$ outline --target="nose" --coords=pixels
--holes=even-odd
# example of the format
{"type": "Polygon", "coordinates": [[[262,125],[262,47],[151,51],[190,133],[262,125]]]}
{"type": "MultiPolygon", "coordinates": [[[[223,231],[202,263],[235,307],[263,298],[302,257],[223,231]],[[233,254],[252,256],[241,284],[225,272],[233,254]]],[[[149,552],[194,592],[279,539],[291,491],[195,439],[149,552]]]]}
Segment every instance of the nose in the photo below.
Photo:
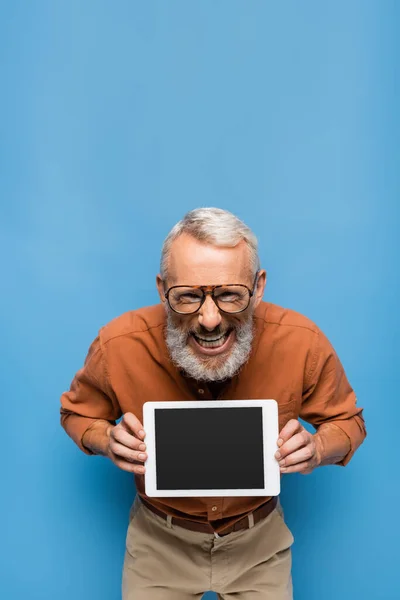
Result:
{"type": "Polygon", "coordinates": [[[206,299],[203,304],[199,311],[198,316],[198,320],[200,324],[207,330],[212,331],[220,324],[222,319],[221,314],[217,306],[213,300],[211,296],[207,295],[206,299]]]}

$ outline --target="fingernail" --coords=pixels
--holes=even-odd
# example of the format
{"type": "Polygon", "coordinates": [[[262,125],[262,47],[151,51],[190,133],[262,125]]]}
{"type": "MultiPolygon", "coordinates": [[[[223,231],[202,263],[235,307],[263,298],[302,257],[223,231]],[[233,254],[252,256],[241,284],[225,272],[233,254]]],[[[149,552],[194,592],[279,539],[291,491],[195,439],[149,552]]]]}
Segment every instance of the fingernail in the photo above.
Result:
{"type": "Polygon", "coordinates": [[[281,455],[279,451],[275,454],[275,457],[279,460],[281,457],[281,455]]]}
{"type": "Polygon", "coordinates": [[[283,467],[282,466],[280,470],[282,471],[280,472],[284,472],[283,473],[287,471],[287,468],[283,467]]]}
{"type": "Polygon", "coordinates": [[[279,446],[281,446],[283,444],[283,440],[280,438],[279,437],[277,444],[279,446]]]}
{"type": "Polygon", "coordinates": [[[285,459],[284,459],[280,461],[279,464],[281,467],[285,465],[285,459]]]}
{"type": "Polygon", "coordinates": [[[140,430],[139,432],[139,436],[142,437],[144,437],[145,434],[143,430],[140,430]]]}
{"type": "Polygon", "coordinates": [[[142,453],[141,452],[138,456],[139,459],[144,461],[146,459],[146,455],[142,453]]]}
{"type": "Polygon", "coordinates": [[[143,450],[142,451],[146,449],[146,447],[144,443],[143,443],[139,446],[139,450],[143,450]]]}

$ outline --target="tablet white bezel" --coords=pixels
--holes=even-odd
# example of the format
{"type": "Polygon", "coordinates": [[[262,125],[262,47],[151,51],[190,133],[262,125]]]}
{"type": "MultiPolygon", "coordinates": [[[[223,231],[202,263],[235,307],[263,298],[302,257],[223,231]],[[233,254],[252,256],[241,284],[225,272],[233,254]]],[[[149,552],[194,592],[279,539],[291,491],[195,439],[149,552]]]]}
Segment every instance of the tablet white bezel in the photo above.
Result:
{"type": "Polygon", "coordinates": [[[145,440],[148,458],[145,464],[146,469],[145,476],[145,494],[150,497],[192,497],[245,496],[277,496],[280,492],[280,472],[279,465],[274,456],[277,449],[277,441],[279,433],[278,416],[278,403],[272,399],[264,400],[178,401],[157,402],[146,402],[143,406],[143,424],[146,435],[145,440]],[[155,421],[154,413],[156,409],[162,409],[191,408],[195,409],[210,408],[231,408],[234,407],[261,407],[264,445],[264,479],[267,483],[264,489],[238,489],[186,490],[158,490],[156,483],[155,421]]]}

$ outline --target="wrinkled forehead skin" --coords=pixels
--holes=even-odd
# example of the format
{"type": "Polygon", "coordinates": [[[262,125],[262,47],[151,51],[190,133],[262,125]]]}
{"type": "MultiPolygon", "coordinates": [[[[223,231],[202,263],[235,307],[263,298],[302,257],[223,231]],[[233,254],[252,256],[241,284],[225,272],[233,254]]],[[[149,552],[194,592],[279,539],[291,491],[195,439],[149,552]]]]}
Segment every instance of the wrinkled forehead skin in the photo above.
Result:
{"type": "Polygon", "coordinates": [[[199,241],[187,234],[182,234],[172,243],[168,263],[168,270],[167,283],[168,287],[175,285],[215,285],[231,283],[241,283],[250,287],[254,276],[251,269],[250,253],[246,242],[242,241],[234,248],[219,247],[199,241]]]}

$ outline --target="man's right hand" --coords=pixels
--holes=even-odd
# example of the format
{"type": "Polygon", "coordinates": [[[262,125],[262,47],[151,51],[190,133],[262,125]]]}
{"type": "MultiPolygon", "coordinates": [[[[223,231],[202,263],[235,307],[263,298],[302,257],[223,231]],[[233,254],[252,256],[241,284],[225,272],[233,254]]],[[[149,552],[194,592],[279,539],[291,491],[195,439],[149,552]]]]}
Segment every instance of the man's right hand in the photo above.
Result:
{"type": "Polygon", "coordinates": [[[143,441],[145,434],[143,427],[138,418],[132,413],[125,413],[122,418],[119,424],[113,427],[109,433],[109,441],[107,455],[117,467],[129,472],[142,475],[145,471],[143,464],[147,459],[146,446],[143,441]]]}
{"type": "Polygon", "coordinates": [[[146,446],[143,441],[145,434],[143,430],[143,426],[135,415],[131,413],[125,413],[118,425],[112,425],[107,421],[100,419],[95,421],[86,431],[83,436],[82,445],[95,454],[106,456],[117,466],[123,470],[137,474],[143,474],[145,471],[143,464],[147,459],[146,446]]]}

